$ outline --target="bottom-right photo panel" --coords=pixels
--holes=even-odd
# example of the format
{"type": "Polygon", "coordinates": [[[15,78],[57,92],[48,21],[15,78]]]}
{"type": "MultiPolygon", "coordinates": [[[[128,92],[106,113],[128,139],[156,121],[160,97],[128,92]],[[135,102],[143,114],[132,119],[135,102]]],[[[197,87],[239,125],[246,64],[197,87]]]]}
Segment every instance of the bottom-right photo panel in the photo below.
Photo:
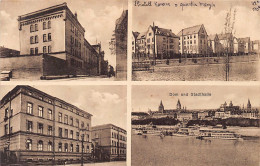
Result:
{"type": "Polygon", "coordinates": [[[260,86],[227,86],[215,85],[217,86],[207,85],[168,85],[164,86],[156,85],[134,85],[132,88],[132,106],[131,119],[132,123],[131,152],[131,165],[134,166],[198,166],[259,166],[259,152],[260,130],[259,124],[260,94],[260,86]]]}

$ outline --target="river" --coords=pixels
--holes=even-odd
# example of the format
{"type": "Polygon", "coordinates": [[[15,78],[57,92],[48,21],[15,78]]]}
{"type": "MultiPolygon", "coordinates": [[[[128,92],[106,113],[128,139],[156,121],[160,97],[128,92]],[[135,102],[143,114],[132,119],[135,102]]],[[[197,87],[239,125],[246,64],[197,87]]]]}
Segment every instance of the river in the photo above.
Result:
{"type": "Polygon", "coordinates": [[[247,140],[223,140],[219,139],[209,140],[200,140],[193,137],[185,137],[167,136],[163,138],[156,136],[151,135],[147,136],[132,135],[132,141],[131,160],[132,166],[259,166],[259,139],[247,140]]]}

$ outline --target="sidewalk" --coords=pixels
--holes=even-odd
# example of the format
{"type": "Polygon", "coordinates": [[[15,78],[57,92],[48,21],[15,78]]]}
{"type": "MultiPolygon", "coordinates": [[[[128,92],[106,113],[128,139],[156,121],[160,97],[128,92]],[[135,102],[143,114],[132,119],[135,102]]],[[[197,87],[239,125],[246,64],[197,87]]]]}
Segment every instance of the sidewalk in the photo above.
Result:
{"type": "MultiPolygon", "coordinates": [[[[114,162],[109,162],[95,163],[87,163],[83,165],[85,166],[126,166],[126,161],[112,161],[114,162]]],[[[66,166],[81,166],[81,164],[66,164],[66,166]]],[[[61,165],[59,166],[63,166],[65,165],[61,165]]]]}

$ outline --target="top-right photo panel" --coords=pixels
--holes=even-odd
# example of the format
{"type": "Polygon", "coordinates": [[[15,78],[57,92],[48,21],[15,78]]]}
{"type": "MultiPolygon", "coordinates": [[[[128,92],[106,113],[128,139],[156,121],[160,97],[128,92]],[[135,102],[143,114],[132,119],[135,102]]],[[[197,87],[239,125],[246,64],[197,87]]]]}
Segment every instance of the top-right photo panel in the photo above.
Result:
{"type": "Polygon", "coordinates": [[[199,1],[184,1],[162,0],[158,1],[150,0],[134,0],[132,4],[132,81],[260,81],[260,75],[259,55],[260,49],[260,1],[255,0],[238,0],[216,1],[203,0],[199,1]]]}

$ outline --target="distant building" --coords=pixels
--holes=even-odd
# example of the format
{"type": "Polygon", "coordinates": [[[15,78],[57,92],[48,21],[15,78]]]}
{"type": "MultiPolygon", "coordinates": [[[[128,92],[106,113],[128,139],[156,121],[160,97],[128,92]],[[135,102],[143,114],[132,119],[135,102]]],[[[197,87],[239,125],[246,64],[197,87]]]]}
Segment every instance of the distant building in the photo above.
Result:
{"type": "Polygon", "coordinates": [[[260,40],[255,40],[254,42],[253,40],[252,47],[252,52],[257,53],[259,53],[260,51],[260,40]]]}
{"type": "Polygon", "coordinates": [[[115,35],[115,45],[116,63],[116,76],[117,80],[126,80],[127,76],[127,38],[128,20],[128,10],[124,10],[121,16],[116,20],[115,35]]]}
{"type": "Polygon", "coordinates": [[[227,53],[231,54],[234,53],[234,41],[233,37],[234,38],[232,34],[231,33],[228,33],[224,34],[218,34],[219,41],[221,44],[221,53],[223,54],[227,53]]]}
{"type": "Polygon", "coordinates": [[[207,37],[207,33],[205,28],[203,24],[199,25],[197,25],[195,26],[182,29],[177,35],[180,37],[179,46],[179,52],[182,54],[197,54],[206,55],[207,53],[207,42],[208,44],[207,37]]]}
{"type": "Polygon", "coordinates": [[[98,155],[98,157],[102,159],[102,160],[107,159],[111,160],[116,159],[126,159],[126,155],[127,149],[126,151],[127,145],[127,134],[126,130],[123,129],[112,124],[104,124],[106,125],[101,125],[92,127],[92,140],[94,143],[95,151],[94,153],[98,155]],[[100,153],[96,152],[99,151],[100,153]]]}
{"type": "Polygon", "coordinates": [[[0,46],[0,57],[10,57],[19,56],[20,55],[20,51],[12,49],[7,48],[3,46],[0,46]]]}
{"type": "Polygon", "coordinates": [[[208,53],[211,54],[219,54],[221,51],[221,47],[218,36],[217,34],[213,34],[215,35],[210,35],[207,37],[208,43],[208,53]]]}
{"type": "Polygon", "coordinates": [[[137,38],[139,34],[139,32],[132,32],[132,59],[138,59],[137,54],[137,38]]]}
{"type": "Polygon", "coordinates": [[[81,160],[82,148],[84,155],[84,160],[91,156],[92,143],[91,142],[91,134],[90,130],[91,126],[91,114],[67,102],[36,89],[29,86],[17,86],[1,99],[0,112],[0,151],[14,158],[11,159],[17,159],[17,162],[21,163],[26,162],[38,163],[38,162],[49,165],[52,165],[52,161],[64,161],[68,160],[77,161],[81,160]],[[82,147],[82,137],[84,142],[82,147]]]}
{"type": "Polygon", "coordinates": [[[250,53],[251,51],[251,46],[250,37],[246,37],[244,38],[239,38],[240,42],[242,43],[244,48],[243,53],[246,54],[250,53]]]}
{"type": "Polygon", "coordinates": [[[179,47],[178,43],[179,41],[179,37],[174,34],[171,29],[159,28],[161,27],[155,26],[151,26],[151,24],[148,28],[148,29],[145,36],[146,36],[145,43],[143,44],[146,44],[145,49],[146,47],[145,51],[146,55],[151,59],[155,58],[158,59],[169,58],[175,54],[178,54],[179,52],[179,47]]]}

